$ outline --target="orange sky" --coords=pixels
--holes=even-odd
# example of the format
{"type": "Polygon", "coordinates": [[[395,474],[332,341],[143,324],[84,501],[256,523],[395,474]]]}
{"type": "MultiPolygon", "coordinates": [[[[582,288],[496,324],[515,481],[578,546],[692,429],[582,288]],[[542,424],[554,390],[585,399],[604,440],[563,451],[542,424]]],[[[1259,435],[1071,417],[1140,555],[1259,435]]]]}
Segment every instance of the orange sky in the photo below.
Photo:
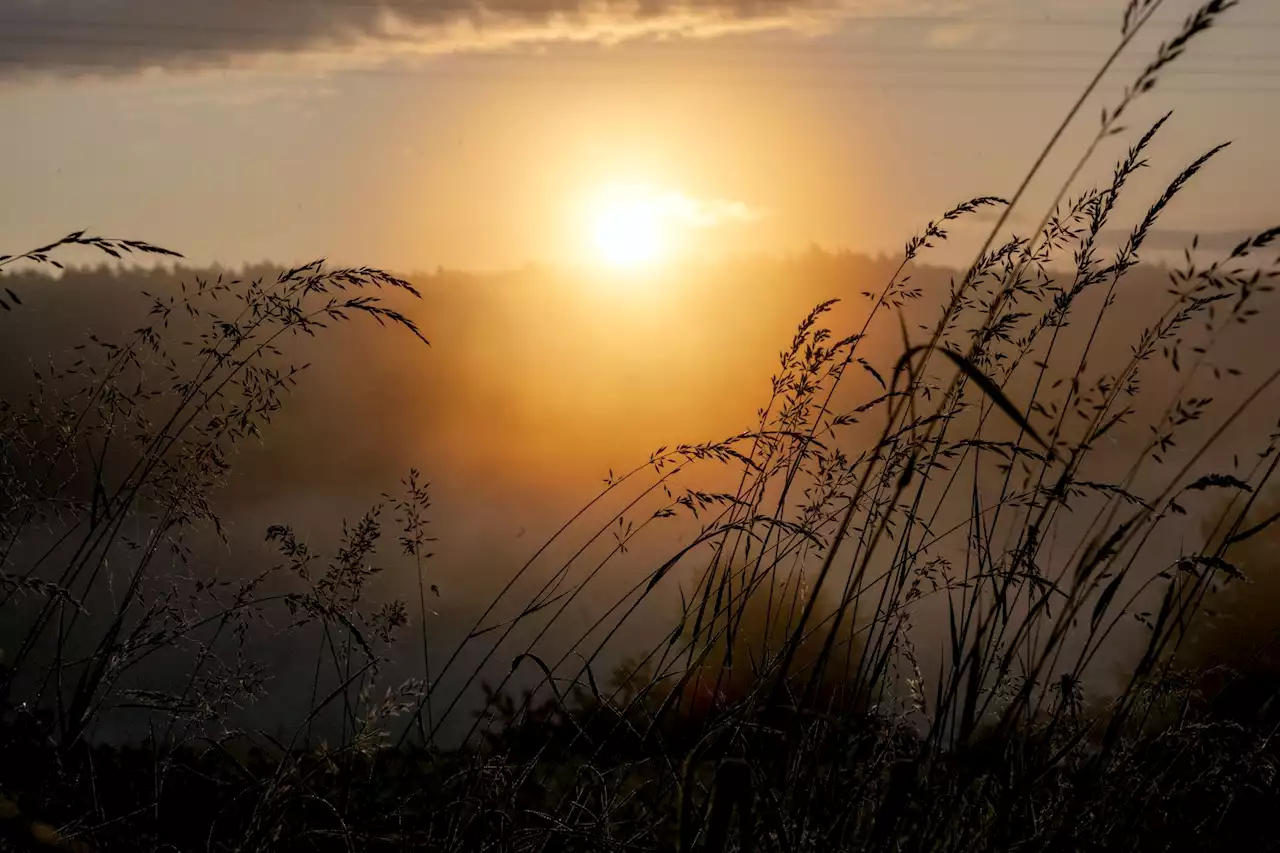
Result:
{"type": "MultiPolygon", "coordinates": [[[[0,206],[0,230],[9,249],[82,227],[161,242],[199,261],[296,260],[324,256],[402,269],[515,267],[528,262],[578,264],[592,261],[588,199],[604,183],[642,183],[700,201],[742,205],[757,215],[697,229],[680,243],[694,254],[802,249],[810,243],[892,252],[929,217],[975,194],[1009,194],[1066,107],[1117,37],[1121,4],[1103,0],[763,3],[692,19],[666,7],[641,22],[626,11],[555,18],[556,7],[460,30],[458,7],[425,2],[430,19],[363,32],[365,12],[399,8],[397,1],[285,0],[274,17],[241,0],[208,8],[184,0],[151,10],[113,0],[44,20],[39,7],[10,7],[0,15],[0,112],[10,130],[0,141],[0,175],[9,202],[0,206]],[[306,7],[314,29],[283,35],[290,13],[306,7]]],[[[1280,202],[1270,185],[1254,176],[1278,173],[1274,101],[1280,93],[1279,15],[1266,2],[1245,2],[1131,117],[1135,129],[1171,107],[1178,110],[1139,197],[1144,200],[1199,151],[1227,138],[1237,142],[1187,204],[1170,211],[1165,226],[1230,230],[1280,220],[1280,202]]],[[[1107,84],[1112,97],[1194,3],[1169,0],[1149,32],[1107,84]]],[[[1071,152],[1094,127],[1101,101],[1088,108],[1064,149],[1071,152]]],[[[1121,136],[1101,151],[1089,181],[1109,168],[1129,140],[1121,136]]],[[[1050,161],[1047,179],[1060,179],[1067,164],[1050,161]]]]}

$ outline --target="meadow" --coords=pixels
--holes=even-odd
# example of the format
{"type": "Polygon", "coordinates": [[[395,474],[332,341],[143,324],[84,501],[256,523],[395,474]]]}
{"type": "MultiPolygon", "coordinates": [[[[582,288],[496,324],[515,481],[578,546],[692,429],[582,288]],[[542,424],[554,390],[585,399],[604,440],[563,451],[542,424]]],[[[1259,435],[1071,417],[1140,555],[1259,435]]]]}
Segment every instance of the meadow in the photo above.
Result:
{"type": "MultiPolygon", "coordinates": [[[[971,198],[927,223],[893,259],[821,252],[670,271],[677,297],[657,308],[631,293],[627,325],[611,322],[567,272],[394,274],[364,266],[193,270],[166,247],[79,233],[0,260],[0,649],[0,831],[13,850],[1008,851],[1280,849],[1274,829],[1280,660],[1276,651],[1280,363],[1271,344],[1280,228],[1265,228],[1222,249],[1192,240],[1180,259],[1143,260],[1168,208],[1192,203],[1226,145],[1172,165],[1156,155],[1175,113],[1130,129],[1134,106],[1235,2],[1207,0],[1159,50],[1103,117],[1050,210],[1020,237],[1008,226],[1044,156],[1012,198],[971,198]],[[929,252],[977,222],[984,237],[967,269],[928,265],[929,252]],[[1107,182],[1080,190],[1078,175],[1114,137],[1126,142],[1107,182]],[[1166,177],[1131,222],[1117,212],[1149,171],[1166,177]],[[152,266],[64,267],[61,258],[89,253],[152,266]]],[[[1159,0],[1130,0],[1113,56],[1063,123],[1077,122],[1098,81],[1160,6],[1159,0]]]]}

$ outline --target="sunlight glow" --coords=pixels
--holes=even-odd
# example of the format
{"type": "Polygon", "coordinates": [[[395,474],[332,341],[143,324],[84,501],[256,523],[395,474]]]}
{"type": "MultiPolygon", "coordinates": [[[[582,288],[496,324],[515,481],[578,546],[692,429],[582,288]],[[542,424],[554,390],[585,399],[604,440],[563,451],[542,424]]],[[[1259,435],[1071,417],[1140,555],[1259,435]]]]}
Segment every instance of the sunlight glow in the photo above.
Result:
{"type": "Polygon", "coordinates": [[[603,188],[590,215],[592,237],[600,259],[611,266],[634,267],[651,264],[662,259],[668,250],[668,234],[664,222],[666,218],[662,199],[643,185],[614,185],[603,188]]]}

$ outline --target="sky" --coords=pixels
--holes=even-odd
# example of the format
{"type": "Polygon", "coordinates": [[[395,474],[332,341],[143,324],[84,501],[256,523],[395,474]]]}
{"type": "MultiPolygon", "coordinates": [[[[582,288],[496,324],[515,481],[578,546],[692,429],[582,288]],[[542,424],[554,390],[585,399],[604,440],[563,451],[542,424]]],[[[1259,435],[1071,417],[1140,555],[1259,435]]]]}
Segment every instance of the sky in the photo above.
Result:
{"type": "MultiPolygon", "coordinates": [[[[623,258],[639,251],[633,207],[609,206],[619,194],[642,198],[663,220],[663,253],[699,256],[800,251],[812,244],[891,254],[929,219],[970,196],[1011,194],[1058,121],[1118,39],[1124,3],[1113,0],[705,0],[580,6],[571,0],[499,0],[481,7],[452,0],[144,0],[11,0],[0,8],[0,168],[3,251],[25,248],[78,228],[165,244],[199,263],[290,262],[322,257],[401,270],[514,268],[527,264],[581,265],[599,261],[621,229],[623,258]]],[[[1204,232],[1260,229],[1280,222],[1280,196],[1263,176],[1280,174],[1280,149],[1274,145],[1280,103],[1280,7],[1245,0],[1131,113],[1129,131],[1102,147],[1083,180],[1097,182],[1147,124],[1169,109],[1176,111],[1133,194],[1133,205],[1149,200],[1186,163],[1218,141],[1234,143],[1161,225],[1204,232]]],[[[1097,125],[1097,116],[1195,4],[1168,0],[1083,113],[1011,225],[1028,229],[1097,125]]]]}

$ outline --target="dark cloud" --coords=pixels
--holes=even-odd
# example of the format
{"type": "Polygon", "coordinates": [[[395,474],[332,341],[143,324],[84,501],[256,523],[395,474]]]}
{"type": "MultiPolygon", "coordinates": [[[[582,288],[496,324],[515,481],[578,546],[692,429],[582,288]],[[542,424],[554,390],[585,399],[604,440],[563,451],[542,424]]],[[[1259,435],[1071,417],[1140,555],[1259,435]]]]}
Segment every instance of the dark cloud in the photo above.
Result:
{"type": "Polygon", "coordinates": [[[318,50],[344,52],[410,43],[452,25],[469,25],[482,36],[510,37],[510,33],[555,26],[549,35],[607,21],[635,25],[655,24],[671,18],[675,29],[715,19],[746,23],[839,8],[843,0],[641,0],[601,12],[599,4],[583,4],[578,0],[356,0],[7,0],[0,4],[0,71],[8,75],[28,73],[80,74],[133,71],[155,67],[174,69],[221,67],[239,58],[267,54],[296,54],[318,50]]]}
{"type": "MultiPolygon", "coordinates": [[[[1191,248],[1194,242],[1198,249],[1213,252],[1228,252],[1252,237],[1258,232],[1241,230],[1208,231],[1200,232],[1178,229],[1155,229],[1148,234],[1143,244],[1145,249],[1157,251],[1181,251],[1191,248]]],[[[1101,244],[1108,247],[1123,245],[1131,236],[1129,231],[1108,230],[1103,232],[1101,244]]]]}

